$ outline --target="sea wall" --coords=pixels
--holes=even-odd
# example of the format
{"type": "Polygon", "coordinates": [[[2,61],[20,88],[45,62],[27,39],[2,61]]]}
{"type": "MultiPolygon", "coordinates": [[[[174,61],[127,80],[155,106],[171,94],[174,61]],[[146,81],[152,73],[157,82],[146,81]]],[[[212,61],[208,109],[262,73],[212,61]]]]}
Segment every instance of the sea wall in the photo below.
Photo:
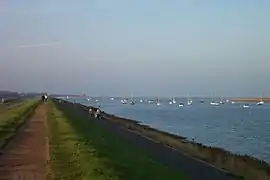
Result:
{"type": "MultiPolygon", "coordinates": [[[[254,158],[249,156],[243,156],[235,154],[220,148],[210,147],[204,145],[199,143],[189,141],[184,137],[179,136],[175,135],[155,129],[145,125],[141,125],[136,121],[124,118],[119,117],[102,112],[102,116],[104,120],[112,122],[117,124],[125,128],[152,139],[166,146],[168,146],[179,152],[189,156],[205,162],[219,168],[248,180],[270,180],[270,166],[265,162],[254,158]]],[[[79,104],[73,103],[74,108],[81,108],[85,111],[88,111],[89,107],[79,104]]],[[[64,103],[68,103],[62,100],[60,100],[64,103]]],[[[90,107],[95,110],[95,107],[90,107]]]]}

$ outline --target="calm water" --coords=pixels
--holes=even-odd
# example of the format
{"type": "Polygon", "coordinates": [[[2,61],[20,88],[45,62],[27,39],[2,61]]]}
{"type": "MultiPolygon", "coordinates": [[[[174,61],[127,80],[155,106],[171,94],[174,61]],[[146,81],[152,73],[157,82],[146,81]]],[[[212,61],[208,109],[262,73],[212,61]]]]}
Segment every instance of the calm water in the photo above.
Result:
{"type": "Polygon", "coordinates": [[[136,99],[136,105],[125,104],[121,104],[120,99],[109,100],[109,98],[91,98],[90,101],[84,98],[69,99],[85,105],[91,105],[96,106],[100,105],[101,109],[111,114],[136,120],[142,123],[158,129],[186,137],[190,140],[193,138],[198,142],[208,145],[223,148],[239,154],[246,154],[266,161],[270,163],[270,104],[265,104],[262,106],[256,106],[256,104],[250,104],[250,108],[243,108],[241,103],[237,103],[233,104],[229,103],[218,106],[210,106],[210,98],[201,104],[199,99],[193,99],[193,103],[191,106],[177,107],[180,101],[186,104],[187,100],[185,99],[176,99],[178,103],[170,105],[169,103],[169,99],[160,99],[161,105],[160,107],[155,104],[150,104],[147,102],[140,103],[140,99],[136,99]]]}

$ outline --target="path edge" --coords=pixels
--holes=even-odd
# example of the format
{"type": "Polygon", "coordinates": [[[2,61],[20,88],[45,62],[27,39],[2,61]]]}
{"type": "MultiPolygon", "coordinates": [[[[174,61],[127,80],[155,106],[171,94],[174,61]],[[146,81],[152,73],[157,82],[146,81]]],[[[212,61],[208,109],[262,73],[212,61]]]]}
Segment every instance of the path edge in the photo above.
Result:
{"type": "Polygon", "coordinates": [[[10,141],[11,141],[16,137],[18,133],[26,123],[29,119],[34,113],[36,109],[41,103],[40,101],[37,101],[32,107],[26,114],[22,119],[22,122],[18,124],[18,125],[14,130],[14,135],[7,138],[3,144],[0,148],[0,156],[4,153],[8,146],[10,141]]]}

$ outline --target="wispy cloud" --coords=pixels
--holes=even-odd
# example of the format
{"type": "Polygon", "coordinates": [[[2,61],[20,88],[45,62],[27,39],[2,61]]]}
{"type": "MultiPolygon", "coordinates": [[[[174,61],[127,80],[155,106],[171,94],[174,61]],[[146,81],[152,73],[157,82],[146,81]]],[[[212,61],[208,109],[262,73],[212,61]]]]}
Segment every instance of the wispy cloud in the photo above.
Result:
{"type": "Polygon", "coordinates": [[[30,48],[39,48],[51,46],[56,46],[62,44],[59,42],[50,42],[52,43],[48,43],[36,44],[29,44],[19,45],[18,44],[17,49],[30,48]]]}

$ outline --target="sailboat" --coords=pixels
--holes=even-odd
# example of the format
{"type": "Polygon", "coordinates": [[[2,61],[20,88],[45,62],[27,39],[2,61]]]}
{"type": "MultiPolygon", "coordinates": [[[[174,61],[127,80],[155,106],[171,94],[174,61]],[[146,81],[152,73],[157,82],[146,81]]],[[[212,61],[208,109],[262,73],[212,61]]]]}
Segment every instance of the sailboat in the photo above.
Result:
{"type": "Polygon", "coordinates": [[[188,92],[188,105],[192,105],[192,99],[190,98],[190,94],[188,92]]]}
{"type": "Polygon", "coordinates": [[[159,100],[159,97],[157,97],[157,104],[155,105],[160,106],[161,104],[159,100]]]}
{"type": "Polygon", "coordinates": [[[125,99],[122,99],[121,102],[123,104],[127,104],[128,101],[126,97],[125,99]]]}
{"type": "Polygon", "coordinates": [[[135,103],[133,93],[132,91],[132,99],[130,103],[132,105],[136,104],[135,103]]]}
{"type": "Polygon", "coordinates": [[[225,103],[222,96],[221,95],[221,99],[219,103],[220,104],[225,104],[225,103]]]}
{"type": "Polygon", "coordinates": [[[263,93],[261,93],[261,100],[256,104],[259,105],[263,105],[264,104],[263,97],[263,93]]]}
{"type": "Polygon", "coordinates": [[[183,107],[184,105],[184,103],[179,103],[179,107],[183,107]]]}
{"type": "Polygon", "coordinates": [[[214,101],[212,101],[211,100],[210,105],[216,106],[219,106],[219,103],[214,101]]]}
{"type": "Polygon", "coordinates": [[[173,97],[172,102],[174,104],[176,104],[176,100],[175,97],[173,97]]]}
{"type": "Polygon", "coordinates": [[[210,103],[210,105],[217,106],[219,105],[219,103],[215,101],[215,92],[213,98],[213,99],[210,103]]]}

